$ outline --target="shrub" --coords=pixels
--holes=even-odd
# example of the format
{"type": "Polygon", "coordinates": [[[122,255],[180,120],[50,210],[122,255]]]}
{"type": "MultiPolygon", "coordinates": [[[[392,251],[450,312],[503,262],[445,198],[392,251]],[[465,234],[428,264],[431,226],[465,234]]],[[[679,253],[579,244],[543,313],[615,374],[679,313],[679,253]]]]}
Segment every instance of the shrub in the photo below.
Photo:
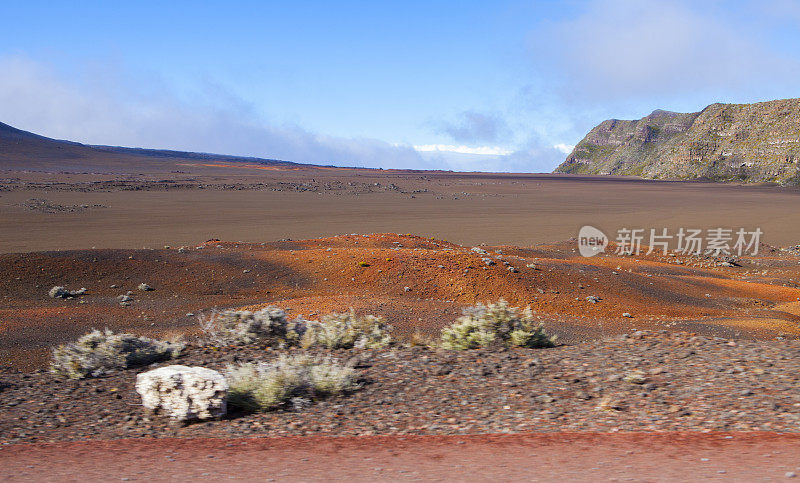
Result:
{"type": "Polygon", "coordinates": [[[385,323],[382,318],[369,315],[358,317],[352,309],[349,313],[330,314],[323,317],[321,322],[308,322],[301,343],[303,347],[307,348],[315,346],[320,346],[332,349],[366,348],[368,349],[385,347],[393,343],[390,335],[391,327],[385,323]]]}
{"type": "Polygon", "coordinates": [[[437,346],[437,342],[433,336],[424,333],[416,329],[408,338],[406,342],[406,346],[411,347],[421,347],[434,348],[437,346]]]}
{"type": "Polygon", "coordinates": [[[80,337],[77,341],[56,347],[53,351],[53,359],[50,367],[54,373],[74,379],[99,376],[113,370],[145,365],[158,361],[177,357],[184,346],[178,343],[171,343],[128,334],[115,334],[108,329],[103,331],[95,330],[80,337]]]}
{"type": "Polygon", "coordinates": [[[274,363],[246,363],[228,367],[226,376],[229,385],[228,396],[228,404],[246,412],[254,412],[275,410],[294,402],[301,406],[306,401],[341,394],[354,390],[358,387],[354,369],[340,365],[329,359],[313,359],[305,355],[293,356],[281,355],[274,363]]]}
{"type": "Polygon", "coordinates": [[[518,307],[511,308],[505,300],[501,299],[496,303],[487,305],[479,304],[463,310],[463,315],[452,325],[443,329],[441,335],[441,346],[446,349],[461,350],[483,347],[495,344],[506,346],[534,348],[555,346],[556,337],[547,335],[543,329],[542,324],[535,321],[529,307],[520,313],[518,307]]]}
{"type": "Polygon", "coordinates": [[[285,311],[276,307],[268,307],[257,312],[243,311],[228,311],[220,313],[215,312],[208,316],[203,316],[199,318],[202,331],[212,343],[223,346],[252,344],[258,342],[265,343],[271,346],[284,347],[295,345],[299,342],[300,337],[305,333],[305,327],[308,322],[301,319],[288,320],[285,311]]]}

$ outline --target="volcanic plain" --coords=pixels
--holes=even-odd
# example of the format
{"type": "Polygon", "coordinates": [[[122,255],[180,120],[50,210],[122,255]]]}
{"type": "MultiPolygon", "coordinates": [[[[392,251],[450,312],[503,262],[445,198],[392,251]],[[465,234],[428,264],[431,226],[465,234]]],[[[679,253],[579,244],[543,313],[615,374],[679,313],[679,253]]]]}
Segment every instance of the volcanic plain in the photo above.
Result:
{"type": "MultiPolygon", "coordinates": [[[[549,432],[686,431],[748,431],[795,432],[800,426],[796,355],[800,328],[800,191],[794,188],[566,175],[464,173],[349,169],[169,158],[134,168],[104,172],[97,164],[34,172],[15,166],[0,174],[0,393],[3,454],[57,454],[59,446],[42,445],[49,441],[162,437],[321,436],[386,435],[395,446],[406,436],[549,432]],[[137,373],[152,367],[120,371],[98,379],[66,381],[46,372],[51,349],[96,327],[188,342],[177,363],[224,369],[225,363],[272,358],[273,352],[253,347],[219,351],[200,342],[199,317],[218,310],[268,307],[283,307],[290,317],[314,318],[348,310],[385,317],[401,346],[388,350],[324,352],[357,368],[364,383],[362,391],[314,404],[305,410],[243,415],[177,428],[143,414],[132,384],[137,373]],[[593,225],[613,237],[619,228],[760,228],[764,234],[757,254],[733,258],[656,252],[631,256],[617,254],[613,243],[600,255],[582,258],[575,238],[582,225],[593,225]],[[514,306],[527,307],[561,343],[556,348],[451,352],[425,347],[469,305],[502,299],[514,306]],[[47,296],[53,286],[87,290],[80,296],[64,299],[47,296]]],[[[8,457],[10,468],[24,459],[8,457]]],[[[793,469],[787,459],[779,471],[793,469]]]]}
{"type": "Polygon", "coordinates": [[[577,176],[389,171],[176,160],[140,173],[41,172],[7,171],[0,185],[0,308],[0,352],[3,366],[43,368],[51,345],[71,339],[96,326],[170,337],[197,331],[197,315],[215,309],[278,305],[294,316],[311,317],[349,309],[384,316],[401,336],[432,335],[456,318],[464,306],[504,298],[514,305],[527,306],[564,342],[576,342],[639,329],[689,330],[709,335],[769,339],[799,335],[800,259],[794,246],[800,238],[799,190],[787,188],[577,176]],[[729,267],[720,257],[654,253],[637,256],[617,256],[612,243],[607,252],[592,258],[580,257],[574,237],[585,223],[599,227],[612,237],[618,228],[759,227],[764,233],[759,252],[729,267]],[[85,296],[55,300],[46,294],[55,285],[87,289],[85,296]],[[133,290],[131,304],[120,305],[118,297],[133,290]],[[154,291],[137,291],[139,283],[150,284],[154,291]]]}

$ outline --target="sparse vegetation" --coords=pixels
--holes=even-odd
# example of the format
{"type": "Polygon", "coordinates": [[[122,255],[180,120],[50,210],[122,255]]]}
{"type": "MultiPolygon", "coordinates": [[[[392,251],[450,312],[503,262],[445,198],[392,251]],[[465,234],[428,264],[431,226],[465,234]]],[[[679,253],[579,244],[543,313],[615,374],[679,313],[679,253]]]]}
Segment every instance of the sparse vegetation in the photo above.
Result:
{"type": "Polygon", "coordinates": [[[306,348],[317,346],[325,347],[331,349],[345,349],[354,348],[369,349],[386,347],[393,342],[390,334],[391,328],[382,318],[369,315],[358,317],[353,310],[347,313],[331,314],[323,317],[321,322],[308,322],[305,332],[302,338],[301,345],[306,348]]]}
{"type": "Polygon", "coordinates": [[[289,347],[297,344],[305,331],[308,321],[300,319],[288,320],[285,311],[276,307],[268,307],[257,312],[239,311],[213,312],[209,315],[198,316],[201,328],[209,342],[222,346],[242,345],[261,343],[276,347],[289,347]]]}
{"type": "Polygon", "coordinates": [[[320,322],[301,319],[288,320],[284,311],[276,307],[269,307],[256,312],[244,311],[228,311],[199,317],[201,329],[209,342],[221,346],[244,345],[258,343],[280,348],[285,348],[300,345],[305,348],[316,347],[324,347],[329,349],[372,348],[383,348],[393,343],[390,334],[391,328],[382,318],[369,315],[359,317],[353,312],[325,315],[320,322]]]}
{"type": "Polygon", "coordinates": [[[428,334],[425,334],[418,330],[415,330],[410,336],[407,341],[406,345],[412,347],[435,347],[437,342],[434,337],[428,334]]]}
{"type": "Polygon", "coordinates": [[[229,366],[226,377],[229,385],[228,396],[228,403],[231,407],[247,412],[258,412],[274,410],[292,404],[296,406],[304,406],[308,401],[341,394],[357,389],[358,385],[354,369],[341,365],[330,359],[314,359],[304,355],[291,356],[281,355],[274,363],[248,363],[229,366]]]}
{"type": "Polygon", "coordinates": [[[452,325],[442,330],[440,343],[443,348],[454,350],[464,350],[489,346],[496,344],[508,347],[525,347],[530,348],[551,347],[555,345],[556,338],[545,333],[541,323],[535,320],[529,307],[520,313],[519,308],[509,306],[505,300],[501,299],[497,303],[485,305],[479,304],[465,309],[462,316],[452,325]]]}
{"type": "Polygon", "coordinates": [[[115,334],[108,329],[103,331],[95,330],[80,337],[77,341],[56,347],[53,352],[51,368],[54,373],[65,376],[71,379],[82,379],[88,377],[97,377],[110,371],[149,364],[158,361],[177,357],[184,346],[179,343],[173,343],[127,334],[115,334]]]}

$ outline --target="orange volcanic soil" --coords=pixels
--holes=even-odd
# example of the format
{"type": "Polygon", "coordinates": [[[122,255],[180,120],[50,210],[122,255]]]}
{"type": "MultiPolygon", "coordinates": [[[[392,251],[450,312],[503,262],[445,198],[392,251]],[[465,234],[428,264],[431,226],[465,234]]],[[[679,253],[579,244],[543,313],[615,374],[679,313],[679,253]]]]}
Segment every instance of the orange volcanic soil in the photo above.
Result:
{"type": "Polygon", "coordinates": [[[589,259],[578,256],[574,241],[529,248],[507,247],[482,247],[486,255],[453,243],[408,235],[374,234],[255,244],[211,241],[192,247],[149,250],[88,250],[0,254],[0,269],[5,275],[0,282],[0,354],[3,366],[42,367],[50,346],[72,339],[92,328],[107,327],[136,333],[165,336],[198,332],[195,314],[215,308],[257,308],[273,304],[288,310],[290,315],[314,318],[330,312],[348,310],[385,316],[401,338],[416,333],[433,335],[456,319],[464,306],[504,298],[516,306],[530,306],[548,329],[567,343],[637,329],[688,330],[711,335],[765,338],[800,336],[800,291],[794,282],[800,275],[797,255],[764,246],[761,256],[743,259],[741,267],[722,267],[709,258],[651,255],[634,257],[605,254],[589,259]],[[48,298],[47,291],[57,284],[72,290],[87,287],[87,295],[65,300],[48,298]],[[134,299],[130,306],[121,306],[117,297],[130,290],[134,299]],[[153,292],[136,290],[141,282],[151,285],[153,292]],[[601,299],[595,304],[586,300],[590,295],[601,299]],[[482,258],[489,258],[495,263],[488,266],[482,258]]]}

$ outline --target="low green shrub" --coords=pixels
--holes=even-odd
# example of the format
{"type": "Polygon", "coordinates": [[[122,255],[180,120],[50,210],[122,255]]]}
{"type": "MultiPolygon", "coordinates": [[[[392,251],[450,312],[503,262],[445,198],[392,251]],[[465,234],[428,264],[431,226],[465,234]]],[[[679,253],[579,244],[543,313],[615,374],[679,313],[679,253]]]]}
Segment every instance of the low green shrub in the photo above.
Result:
{"type": "Polygon", "coordinates": [[[329,349],[378,348],[386,347],[392,343],[391,328],[382,318],[369,315],[358,317],[354,312],[330,314],[322,317],[321,321],[311,321],[300,318],[289,320],[283,310],[275,307],[269,307],[256,312],[242,311],[229,311],[200,317],[200,326],[208,341],[221,346],[242,345],[257,343],[283,348],[300,345],[305,348],[324,347],[329,349]]]}
{"type": "Polygon", "coordinates": [[[278,409],[298,401],[307,401],[342,394],[359,388],[354,369],[341,365],[330,359],[314,359],[304,355],[293,356],[282,355],[273,363],[248,363],[229,366],[226,375],[229,384],[228,405],[246,412],[260,412],[278,409]]]}
{"type": "Polygon", "coordinates": [[[115,334],[108,329],[103,331],[95,330],[82,336],[76,341],[58,346],[53,350],[51,366],[52,372],[74,379],[80,379],[88,377],[98,377],[110,371],[144,365],[159,361],[177,357],[183,348],[183,344],[167,342],[128,334],[115,334]]]}
{"type": "Polygon", "coordinates": [[[307,322],[304,335],[301,340],[301,345],[306,348],[318,346],[333,349],[348,349],[353,348],[370,349],[388,347],[392,342],[391,333],[391,327],[385,323],[382,318],[369,315],[358,317],[353,310],[347,313],[337,313],[324,316],[320,322],[307,322]]]}
{"type": "Polygon", "coordinates": [[[297,344],[305,330],[306,321],[299,319],[288,321],[285,311],[276,307],[268,307],[257,312],[243,311],[235,311],[215,312],[208,316],[199,317],[201,329],[207,338],[209,342],[222,346],[242,345],[261,343],[277,347],[289,347],[297,344]]]}
{"type": "Polygon", "coordinates": [[[555,345],[556,337],[546,334],[541,323],[535,320],[529,307],[521,312],[518,307],[510,307],[505,300],[501,299],[496,303],[486,305],[480,304],[464,309],[463,314],[455,323],[443,329],[441,335],[440,344],[444,349],[461,350],[485,347],[496,344],[508,347],[525,347],[530,348],[551,347],[555,345]]]}

